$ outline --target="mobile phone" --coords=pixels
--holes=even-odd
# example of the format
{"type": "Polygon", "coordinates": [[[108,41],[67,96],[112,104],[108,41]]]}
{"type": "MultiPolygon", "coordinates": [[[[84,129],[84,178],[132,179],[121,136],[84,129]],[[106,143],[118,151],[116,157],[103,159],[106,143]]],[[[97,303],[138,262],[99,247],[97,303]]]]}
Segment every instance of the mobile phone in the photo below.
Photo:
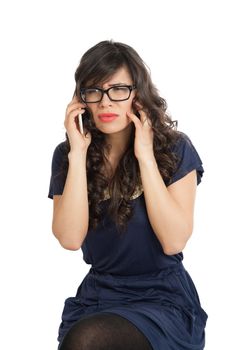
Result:
{"type": "Polygon", "coordinates": [[[78,115],[79,129],[81,134],[84,134],[83,127],[82,114],[80,114],[78,115]]]}
{"type": "Polygon", "coordinates": [[[77,128],[82,135],[86,134],[85,133],[85,131],[90,131],[90,115],[88,111],[89,110],[85,110],[85,112],[81,114],[79,114],[75,117],[75,121],[77,128]]]}

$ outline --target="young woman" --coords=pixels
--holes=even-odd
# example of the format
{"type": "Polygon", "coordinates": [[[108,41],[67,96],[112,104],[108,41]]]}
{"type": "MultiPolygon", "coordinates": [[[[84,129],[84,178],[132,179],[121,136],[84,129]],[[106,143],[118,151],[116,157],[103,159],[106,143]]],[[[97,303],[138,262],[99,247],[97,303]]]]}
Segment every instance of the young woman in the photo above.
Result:
{"type": "Polygon", "coordinates": [[[176,124],[166,113],[166,102],[159,95],[142,60],[135,50],[127,45],[111,41],[103,41],[88,50],[83,56],[75,74],[76,86],[74,96],[67,108],[65,120],[66,140],[57,146],[53,155],[49,198],[53,198],[54,204],[52,231],[63,247],[70,250],[82,249],[84,261],[92,267],[77,290],[76,296],[66,299],[58,338],[61,350],[108,349],[200,350],[204,348],[204,331],[207,315],[201,307],[198,295],[192,280],[182,264],[183,257],[182,252],[192,233],[195,193],[204,171],[201,160],[188,136],[176,130],[176,124]],[[83,121],[83,131],[80,122],[81,117],[83,121]]]}

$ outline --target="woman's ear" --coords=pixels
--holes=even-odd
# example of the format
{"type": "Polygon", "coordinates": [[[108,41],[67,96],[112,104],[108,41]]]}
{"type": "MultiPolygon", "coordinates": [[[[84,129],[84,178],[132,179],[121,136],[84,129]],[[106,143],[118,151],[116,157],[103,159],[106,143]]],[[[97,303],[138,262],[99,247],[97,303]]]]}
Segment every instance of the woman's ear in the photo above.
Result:
{"type": "Polygon", "coordinates": [[[132,104],[134,112],[136,116],[140,117],[139,110],[143,109],[142,105],[140,104],[136,98],[135,97],[132,101],[132,104]]]}

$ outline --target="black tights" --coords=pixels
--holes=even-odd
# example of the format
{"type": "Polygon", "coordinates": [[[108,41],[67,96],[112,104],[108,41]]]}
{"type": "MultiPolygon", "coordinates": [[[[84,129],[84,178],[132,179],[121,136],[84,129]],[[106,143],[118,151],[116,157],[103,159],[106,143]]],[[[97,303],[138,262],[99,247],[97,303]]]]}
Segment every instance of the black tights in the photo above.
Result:
{"type": "Polygon", "coordinates": [[[145,336],[131,322],[124,318],[115,314],[107,313],[102,313],[89,316],[79,321],[73,325],[64,338],[58,350],[152,350],[149,342],[145,336]]]}

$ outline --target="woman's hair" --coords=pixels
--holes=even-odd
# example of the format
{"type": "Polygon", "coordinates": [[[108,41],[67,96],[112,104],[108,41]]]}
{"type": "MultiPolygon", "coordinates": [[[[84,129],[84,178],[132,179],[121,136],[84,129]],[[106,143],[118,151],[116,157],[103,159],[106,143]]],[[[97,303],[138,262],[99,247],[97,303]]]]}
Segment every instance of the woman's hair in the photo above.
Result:
{"type": "MultiPolygon", "coordinates": [[[[177,121],[172,121],[166,112],[167,108],[166,101],[160,97],[157,88],[153,85],[148,68],[135,50],[126,44],[110,41],[102,41],[87,51],[83,56],[75,73],[75,78],[76,84],[75,93],[80,99],[80,89],[89,86],[93,87],[108,80],[119,68],[126,67],[132,78],[133,85],[136,85],[136,94],[133,103],[138,102],[142,105],[151,123],[154,134],[153,146],[155,156],[162,178],[169,183],[171,177],[175,170],[177,161],[175,154],[171,153],[171,148],[177,139],[180,132],[176,131],[177,121]]],[[[128,147],[122,156],[112,178],[108,178],[104,169],[104,165],[107,161],[106,154],[106,150],[108,146],[105,142],[105,135],[95,127],[91,113],[88,107],[85,116],[83,119],[85,129],[91,132],[92,140],[87,152],[87,174],[89,209],[89,224],[90,228],[96,228],[103,216],[101,208],[101,202],[105,197],[106,190],[108,190],[110,197],[108,205],[108,215],[116,224],[119,230],[122,231],[126,228],[127,222],[133,214],[133,210],[131,198],[137,189],[141,184],[140,174],[138,162],[134,154],[134,140],[135,128],[132,129],[128,147]]],[[[70,149],[68,137],[66,132],[67,155],[70,149]]]]}

